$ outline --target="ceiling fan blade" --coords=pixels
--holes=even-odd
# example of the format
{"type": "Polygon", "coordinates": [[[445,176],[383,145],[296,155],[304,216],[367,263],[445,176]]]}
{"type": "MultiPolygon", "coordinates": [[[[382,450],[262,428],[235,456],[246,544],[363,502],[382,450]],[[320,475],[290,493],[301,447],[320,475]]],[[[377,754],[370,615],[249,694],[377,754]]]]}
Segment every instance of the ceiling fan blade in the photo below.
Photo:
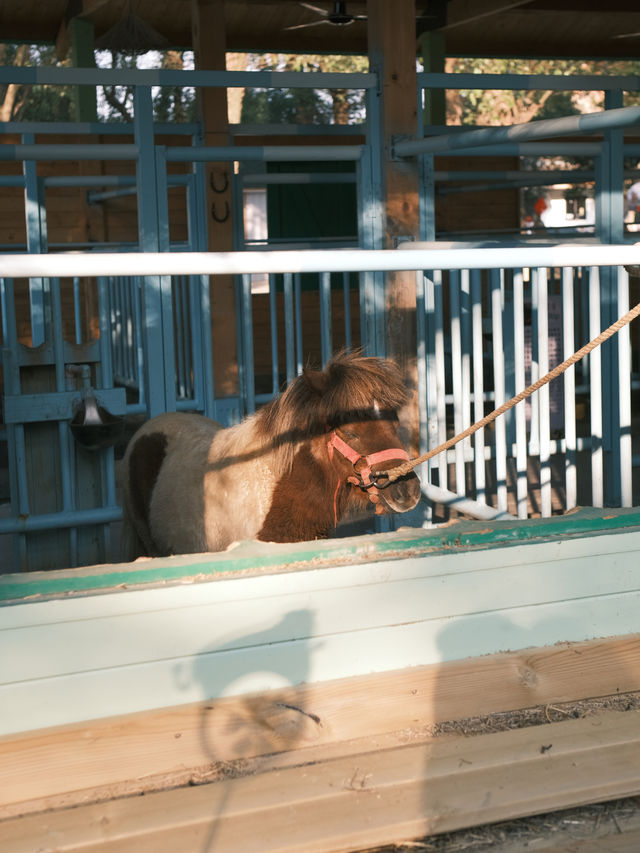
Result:
{"type": "Polygon", "coordinates": [[[299,2],[298,5],[308,9],[317,13],[324,17],[328,17],[329,13],[327,10],[321,8],[309,3],[305,2],[299,2]]]}
{"type": "Polygon", "coordinates": [[[320,25],[325,25],[330,23],[326,18],[321,20],[304,24],[296,25],[284,28],[285,31],[289,31],[319,26],[320,25]]]}

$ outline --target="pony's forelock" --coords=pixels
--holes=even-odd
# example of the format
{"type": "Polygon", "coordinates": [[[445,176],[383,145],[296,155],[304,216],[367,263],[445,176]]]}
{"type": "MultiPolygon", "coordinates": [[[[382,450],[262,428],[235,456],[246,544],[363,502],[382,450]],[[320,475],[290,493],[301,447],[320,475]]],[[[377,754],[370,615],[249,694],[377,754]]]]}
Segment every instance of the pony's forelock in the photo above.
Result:
{"type": "Polygon", "coordinates": [[[290,468],[300,442],[324,433],[335,425],[357,419],[368,413],[376,417],[376,411],[396,412],[406,403],[408,395],[399,368],[391,360],[348,353],[340,353],[332,358],[322,371],[306,371],[291,382],[285,391],[261,409],[255,417],[255,427],[263,442],[273,442],[278,458],[278,468],[283,471],[290,468]]]}

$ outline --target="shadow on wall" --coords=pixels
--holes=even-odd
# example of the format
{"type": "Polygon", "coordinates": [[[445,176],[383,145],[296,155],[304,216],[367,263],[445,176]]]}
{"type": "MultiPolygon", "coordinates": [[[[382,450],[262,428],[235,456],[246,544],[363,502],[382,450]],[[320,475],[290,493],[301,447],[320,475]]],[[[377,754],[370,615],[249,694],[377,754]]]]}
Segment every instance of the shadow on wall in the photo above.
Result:
{"type": "MultiPolygon", "coordinates": [[[[247,759],[295,748],[303,743],[318,740],[320,721],[311,711],[301,707],[299,695],[288,695],[287,689],[310,680],[310,639],[313,635],[314,622],[311,610],[301,609],[287,613],[273,626],[253,634],[237,636],[223,645],[216,644],[200,650],[191,669],[176,667],[175,678],[178,686],[186,690],[196,684],[205,697],[225,697],[247,693],[240,701],[229,706],[214,700],[202,704],[200,728],[201,748],[214,769],[222,775],[233,775],[234,762],[241,761],[244,765],[247,759]],[[262,692],[278,690],[278,701],[263,698],[262,692]]],[[[240,805],[235,803],[233,785],[229,783],[213,806],[210,826],[202,846],[202,853],[210,853],[229,840],[226,836],[230,829],[220,820],[240,805]]]]}

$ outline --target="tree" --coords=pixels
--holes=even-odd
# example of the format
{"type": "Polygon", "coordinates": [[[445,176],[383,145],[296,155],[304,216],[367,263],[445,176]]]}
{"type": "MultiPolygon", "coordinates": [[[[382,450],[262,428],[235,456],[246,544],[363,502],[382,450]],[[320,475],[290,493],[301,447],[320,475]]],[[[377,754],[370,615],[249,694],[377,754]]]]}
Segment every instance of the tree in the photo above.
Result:
{"type": "MultiPolygon", "coordinates": [[[[71,87],[65,86],[51,86],[38,84],[31,86],[10,83],[0,86],[0,121],[72,121],[75,116],[75,107],[71,87]]],[[[57,62],[54,46],[0,44],[0,65],[17,67],[32,66],[51,66],[68,64],[57,62]]]]}
{"type": "MultiPolygon", "coordinates": [[[[518,91],[500,90],[461,89],[447,91],[447,123],[455,125],[481,125],[526,123],[532,120],[593,111],[604,108],[603,91],[585,92],[555,92],[551,90],[518,91]]],[[[484,59],[447,58],[445,70],[452,73],[554,75],[566,76],[586,74],[637,76],[640,72],[640,61],[630,61],[542,60],[484,59]]],[[[629,93],[626,98],[626,104],[640,103],[640,93],[629,93]]]]}
{"type": "MultiPolygon", "coordinates": [[[[365,107],[363,91],[339,88],[321,89],[249,89],[245,91],[242,105],[241,120],[250,123],[275,123],[348,124],[363,121],[365,107]]],[[[367,57],[346,56],[262,54],[248,54],[247,67],[256,70],[331,72],[360,72],[369,70],[367,57]]]]}
{"type": "MultiPolygon", "coordinates": [[[[97,64],[103,68],[121,68],[158,67],[181,71],[185,66],[185,52],[167,50],[165,51],[150,51],[141,55],[128,55],[120,52],[104,51],[97,52],[97,64]]],[[[195,116],[195,94],[191,88],[177,87],[159,87],[154,97],[154,117],[156,121],[171,122],[193,121],[195,116]]],[[[100,109],[105,121],[133,121],[133,106],[134,86],[101,86],[104,101],[100,109]]]]}

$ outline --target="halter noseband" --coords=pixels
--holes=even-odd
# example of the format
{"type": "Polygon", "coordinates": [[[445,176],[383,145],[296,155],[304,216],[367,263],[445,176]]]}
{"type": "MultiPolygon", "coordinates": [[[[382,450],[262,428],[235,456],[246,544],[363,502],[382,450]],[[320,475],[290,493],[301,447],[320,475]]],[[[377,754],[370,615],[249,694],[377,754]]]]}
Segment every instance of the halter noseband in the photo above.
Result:
{"type": "Polygon", "coordinates": [[[384,471],[379,475],[374,474],[372,479],[372,466],[378,463],[388,461],[400,459],[408,461],[410,457],[403,448],[393,448],[380,451],[364,456],[354,449],[338,435],[337,431],[333,430],[327,444],[330,461],[333,461],[334,451],[338,451],[342,456],[352,463],[356,477],[352,476],[347,478],[349,482],[359,486],[365,490],[375,487],[382,487],[378,481],[378,476],[385,476],[384,471]],[[358,470],[356,466],[361,459],[365,462],[364,466],[358,470]]]}

